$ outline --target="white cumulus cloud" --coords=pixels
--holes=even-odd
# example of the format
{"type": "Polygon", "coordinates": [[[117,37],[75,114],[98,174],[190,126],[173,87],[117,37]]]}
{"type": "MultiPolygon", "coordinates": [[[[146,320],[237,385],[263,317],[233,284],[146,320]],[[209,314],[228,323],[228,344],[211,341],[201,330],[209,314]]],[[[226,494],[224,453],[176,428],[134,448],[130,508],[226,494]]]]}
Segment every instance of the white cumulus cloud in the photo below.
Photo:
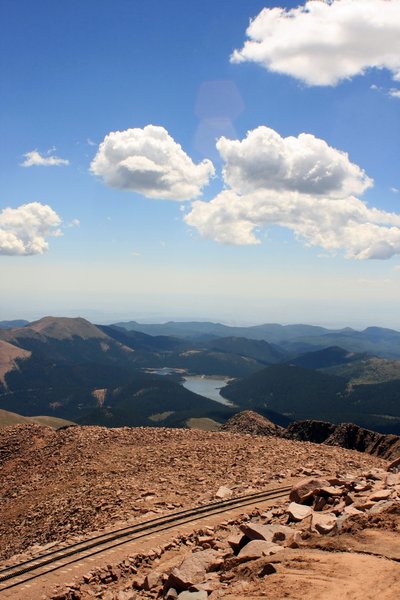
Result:
{"type": "Polygon", "coordinates": [[[326,142],[308,134],[302,134],[297,137],[282,138],[278,133],[264,126],[250,132],[243,141],[234,141],[221,138],[216,144],[225,162],[223,173],[227,188],[209,202],[198,200],[192,203],[191,211],[183,217],[187,224],[196,228],[203,237],[223,243],[240,244],[260,244],[257,234],[258,230],[269,225],[278,225],[289,229],[308,245],[321,247],[331,252],[343,251],[348,258],[365,259],[369,258],[386,259],[400,252],[400,214],[385,212],[368,206],[354,195],[360,193],[373,184],[361,168],[351,162],[346,154],[329,146],[326,142]]]}
{"type": "Polygon", "coordinates": [[[262,126],[249,132],[244,140],[230,140],[224,137],[218,139],[217,148],[226,164],[223,171],[225,181],[231,188],[240,193],[252,192],[261,188],[279,190],[283,189],[319,195],[328,195],[340,197],[351,193],[360,194],[373,183],[358,166],[350,162],[347,154],[329,146],[325,141],[310,134],[303,133],[296,137],[282,137],[271,128],[262,126]]]}
{"type": "Polygon", "coordinates": [[[4,208],[0,213],[0,255],[28,255],[41,254],[48,250],[48,243],[46,238],[50,236],[57,236],[61,235],[59,227],[61,224],[61,219],[58,215],[50,206],[42,204],[38,202],[27,203],[16,208],[4,208]]]}
{"type": "Polygon", "coordinates": [[[400,80],[400,0],[330,0],[325,2],[318,0],[310,0],[302,6],[288,10],[279,7],[263,9],[251,22],[246,32],[249,39],[244,44],[243,48],[234,51],[231,57],[231,62],[256,62],[271,71],[292,76],[310,85],[335,85],[340,81],[363,73],[369,68],[388,69],[396,80],[400,80]]]}
{"type": "Polygon", "coordinates": [[[44,156],[40,154],[37,150],[34,150],[24,154],[25,160],[20,165],[24,167],[41,166],[54,166],[69,165],[69,161],[53,155],[44,156]]]}
{"type": "Polygon", "coordinates": [[[214,174],[214,166],[210,160],[203,160],[200,164],[195,164],[182,148],[169,134],[164,127],[149,125],[142,129],[136,128],[109,133],[100,145],[97,153],[91,164],[91,172],[100,177],[111,187],[136,192],[150,198],[164,199],[181,201],[195,198],[200,195],[203,187],[208,184],[209,180],[214,174]]]}

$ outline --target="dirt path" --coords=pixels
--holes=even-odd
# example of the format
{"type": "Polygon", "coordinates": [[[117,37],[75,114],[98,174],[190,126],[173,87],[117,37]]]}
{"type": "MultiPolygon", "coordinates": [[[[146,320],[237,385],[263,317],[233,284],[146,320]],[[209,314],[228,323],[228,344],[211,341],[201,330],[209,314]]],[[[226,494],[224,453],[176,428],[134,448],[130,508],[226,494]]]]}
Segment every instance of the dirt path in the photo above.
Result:
{"type": "Polygon", "coordinates": [[[243,574],[222,597],[226,600],[236,600],[247,598],[254,600],[268,597],[277,600],[289,599],[294,600],[376,600],[398,600],[400,587],[400,564],[388,559],[374,556],[362,555],[351,552],[335,553],[318,550],[285,550],[270,561],[278,572],[262,580],[253,581],[250,573],[258,567],[255,563],[251,565],[251,571],[243,574]]]}

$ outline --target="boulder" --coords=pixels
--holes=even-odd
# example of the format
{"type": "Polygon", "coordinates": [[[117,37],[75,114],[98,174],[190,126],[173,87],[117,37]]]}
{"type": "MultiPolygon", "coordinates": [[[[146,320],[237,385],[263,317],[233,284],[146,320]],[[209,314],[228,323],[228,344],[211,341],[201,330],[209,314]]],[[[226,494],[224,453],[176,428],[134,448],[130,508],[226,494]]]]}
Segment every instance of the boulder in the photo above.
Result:
{"type": "Polygon", "coordinates": [[[144,589],[148,591],[151,590],[161,584],[161,574],[158,572],[153,570],[148,573],[145,578],[144,583],[144,589]]]}
{"type": "Polygon", "coordinates": [[[188,590],[193,584],[198,583],[204,580],[205,576],[208,571],[216,570],[224,562],[220,554],[214,550],[209,549],[191,554],[187,557],[184,560],[179,567],[175,567],[171,572],[167,583],[167,587],[172,587],[181,590],[188,590]]]}
{"type": "Polygon", "coordinates": [[[311,529],[321,534],[325,534],[329,533],[334,530],[337,526],[337,520],[336,516],[330,513],[323,513],[319,512],[312,515],[311,529]]]}
{"type": "Polygon", "coordinates": [[[377,502],[381,501],[386,500],[391,496],[392,492],[392,490],[382,489],[376,491],[369,495],[368,500],[370,501],[377,502]]]}
{"type": "Polygon", "coordinates": [[[273,524],[269,525],[265,525],[249,522],[248,523],[242,524],[240,528],[247,537],[251,540],[262,540],[275,543],[279,541],[283,541],[293,533],[293,530],[289,527],[281,525],[277,525],[273,524]]]}
{"type": "Polygon", "coordinates": [[[270,556],[282,550],[282,547],[274,543],[262,540],[251,540],[247,545],[243,547],[239,554],[236,558],[236,562],[245,562],[251,560],[255,560],[260,558],[264,556],[270,556]]]}
{"type": "Polygon", "coordinates": [[[308,502],[312,500],[313,496],[318,496],[321,488],[330,488],[329,483],[326,479],[306,478],[301,480],[293,486],[289,496],[290,500],[299,504],[303,504],[308,502]]]}
{"type": "Polygon", "coordinates": [[[376,502],[374,506],[369,509],[369,514],[379,514],[395,506],[395,502],[391,500],[382,500],[384,501],[376,502]]]}
{"type": "Polygon", "coordinates": [[[311,507],[302,505],[295,502],[291,502],[287,510],[290,520],[297,522],[302,520],[312,515],[313,511],[311,507]]]}
{"type": "Polygon", "coordinates": [[[319,494],[320,496],[329,497],[338,497],[342,496],[346,494],[346,491],[342,488],[335,486],[326,486],[328,487],[323,487],[319,490],[319,494]]]}

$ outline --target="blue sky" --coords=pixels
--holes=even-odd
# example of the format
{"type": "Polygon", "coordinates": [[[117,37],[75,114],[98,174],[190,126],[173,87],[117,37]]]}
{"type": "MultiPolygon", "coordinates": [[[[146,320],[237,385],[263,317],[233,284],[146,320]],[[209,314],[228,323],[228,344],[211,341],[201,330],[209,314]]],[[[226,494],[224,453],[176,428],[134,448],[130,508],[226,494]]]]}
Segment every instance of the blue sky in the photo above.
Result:
{"type": "Polygon", "coordinates": [[[400,143],[400,47],[391,41],[396,38],[393,14],[400,15],[399,0],[389,0],[393,12],[377,33],[374,28],[383,0],[345,0],[350,9],[344,19],[334,3],[327,5],[329,22],[336,20],[347,33],[348,42],[328,48],[314,37],[312,50],[297,32],[304,31],[300,18],[310,19],[310,11],[292,13],[294,30],[288,34],[293,55],[285,58],[273,39],[262,48],[245,30],[255,17],[263,36],[269,27],[283,38],[287,24],[284,13],[271,12],[272,7],[293,10],[299,3],[246,0],[57,0],[0,0],[1,145],[0,150],[0,317],[33,319],[46,314],[81,315],[101,322],[124,318],[155,321],[171,318],[211,319],[239,323],[272,322],[311,322],[335,326],[376,324],[399,328],[398,301],[400,290],[400,173],[399,169],[400,143]],[[154,169],[139,180],[137,164],[148,160],[147,143],[156,152],[155,130],[147,126],[163,128],[160,136],[173,157],[172,173],[179,183],[160,192],[154,169]],[[124,158],[137,161],[123,181],[109,133],[122,132],[116,140],[124,145],[124,158]],[[274,152],[279,147],[282,161],[271,176],[274,152]],[[367,1],[369,12],[359,20],[359,6],[367,1]],[[310,183],[310,175],[317,167],[325,171],[310,183]],[[131,146],[134,137],[140,147],[133,160],[131,146]],[[235,49],[240,53],[240,60],[229,60],[235,49]],[[351,64],[347,57],[356,55],[359,61],[351,64]],[[294,147],[285,138],[298,139],[294,147]],[[327,176],[337,164],[337,174],[327,176]],[[374,53],[374,39],[381,50],[374,53]]]}

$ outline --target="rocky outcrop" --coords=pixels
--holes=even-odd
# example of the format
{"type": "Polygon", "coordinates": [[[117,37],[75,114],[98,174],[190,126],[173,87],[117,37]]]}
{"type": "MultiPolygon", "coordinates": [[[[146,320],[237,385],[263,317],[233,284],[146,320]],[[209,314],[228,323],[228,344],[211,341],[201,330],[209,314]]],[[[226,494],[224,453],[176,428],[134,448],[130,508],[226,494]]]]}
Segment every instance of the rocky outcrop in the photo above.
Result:
{"type": "Polygon", "coordinates": [[[358,426],[353,424],[345,423],[336,426],[335,430],[324,443],[334,446],[356,450],[384,458],[389,459],[400,456],[400,437],[395,435],[387,434],[381,434],[358,426]]]}
{"type": "Polygon", "coordinates": [[[256,412],[250,410],[246,410],[236,414],[228,420],[225,424],[221,426],[221,431],[228,431],[232,433],[237,433],[257,435],[266,436],[264,435],[275,436],[280,436],[284,430],[283,428],[273,423],[269,420],[256,412]]]}
{"type": "Polygon", "coordinates": [[[336,446],[370,454],[376,456],[390,460],[400,456],[400,437],[392,434],[383,434],[366,429],[355,424],[349,423],[333,424],[328,422],[309,420],[292,422],[283,433],[283,437],[300,441],[306,441],[316,443],[323,443],[332,446],[336,446]]]}
{"type": "Polygon", "coordinates": [[[296,421],[288,425],[283,435],[287,438],[302,441],[307,441],[315,443],[323,443],[335,430],[337,426],[331,423],[317,420],[302,420],[300,421],[296,421]]]}

